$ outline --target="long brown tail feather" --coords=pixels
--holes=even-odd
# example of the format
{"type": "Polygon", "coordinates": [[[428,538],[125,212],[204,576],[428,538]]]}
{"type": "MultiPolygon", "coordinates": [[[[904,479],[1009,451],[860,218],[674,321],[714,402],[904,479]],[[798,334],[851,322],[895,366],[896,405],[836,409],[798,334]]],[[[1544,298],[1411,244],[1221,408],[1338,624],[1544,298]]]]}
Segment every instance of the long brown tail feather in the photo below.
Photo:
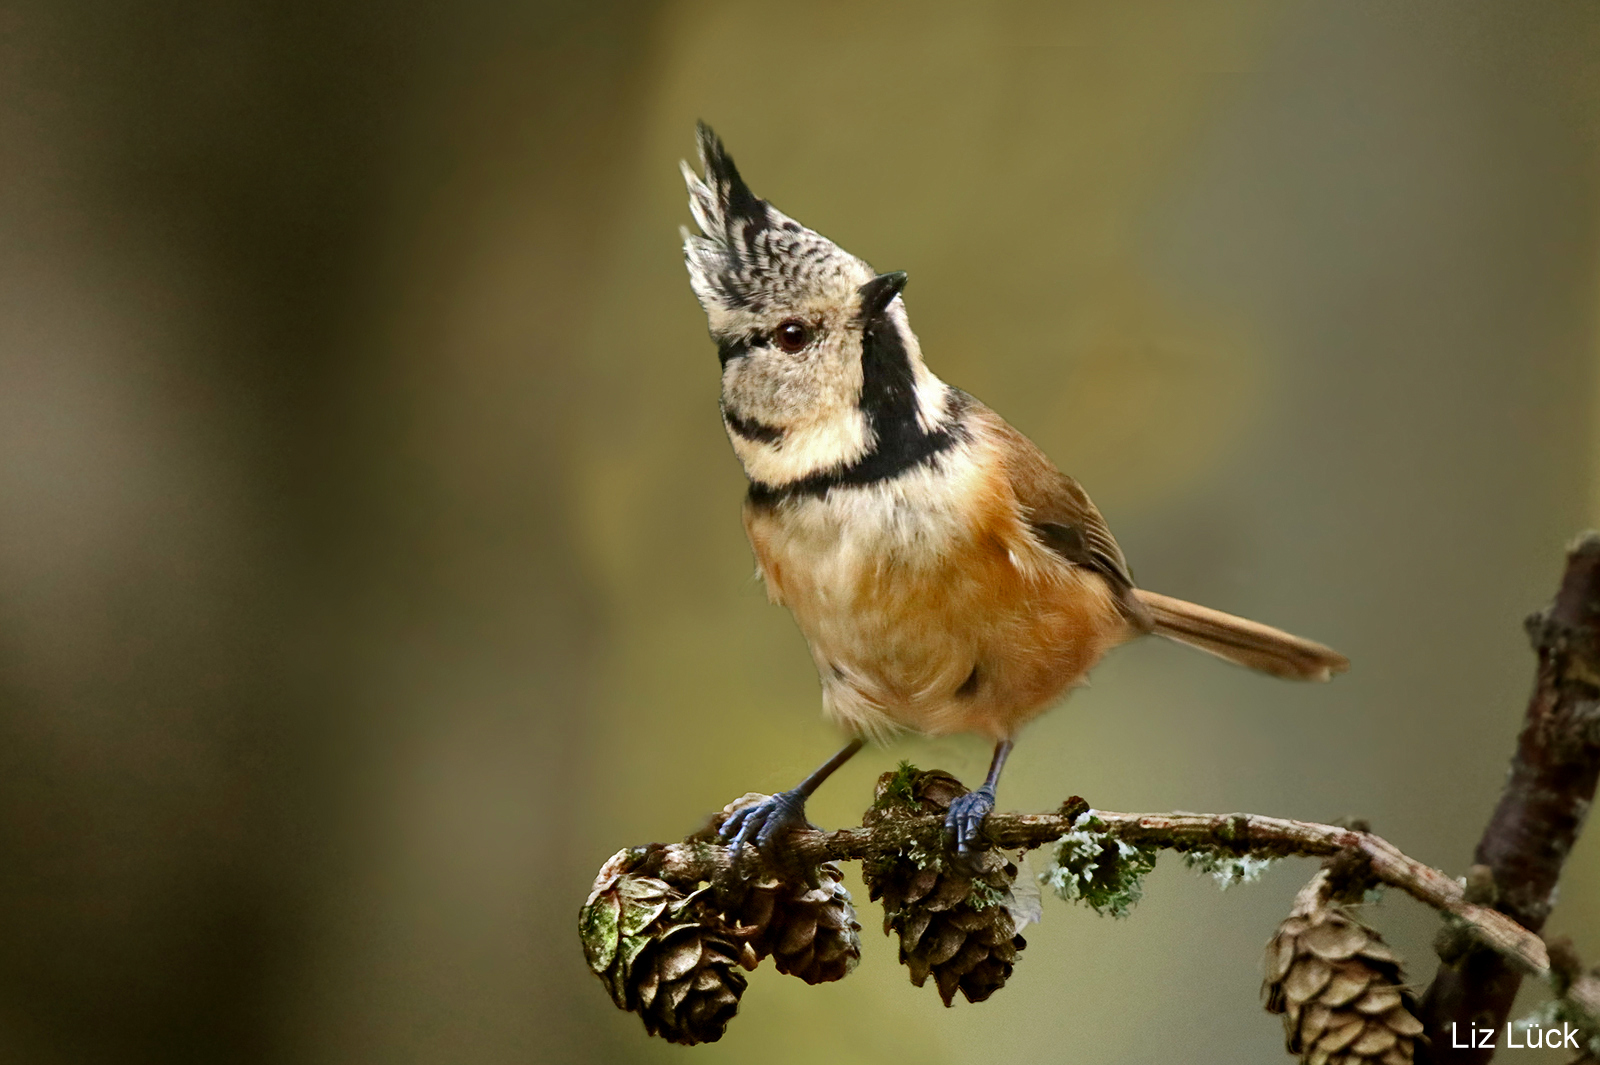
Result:
{"type": "Polygon", "coordinates": [[[1327,647],[1263,624],[1181,600],[1140,589],[1135,593],[1148,611],[1154,623],[1154,632],[1242,666],[1287,679],[1326,681],[1349,667],[1349,659],[1327,647]]]}

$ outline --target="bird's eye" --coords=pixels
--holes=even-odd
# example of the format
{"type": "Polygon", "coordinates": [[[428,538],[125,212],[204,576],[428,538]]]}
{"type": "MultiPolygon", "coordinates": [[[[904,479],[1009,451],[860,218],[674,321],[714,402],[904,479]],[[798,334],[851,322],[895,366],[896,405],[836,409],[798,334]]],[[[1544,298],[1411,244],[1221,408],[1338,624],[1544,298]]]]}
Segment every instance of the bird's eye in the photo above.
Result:
{"type": "Polygon", "coordinates": [[[797,319],[789,319],[780,324],[773,335],[779,347],[787,353],[796,353],[803,349],[810,341],[811,336],[806,324],[797,319]]]}

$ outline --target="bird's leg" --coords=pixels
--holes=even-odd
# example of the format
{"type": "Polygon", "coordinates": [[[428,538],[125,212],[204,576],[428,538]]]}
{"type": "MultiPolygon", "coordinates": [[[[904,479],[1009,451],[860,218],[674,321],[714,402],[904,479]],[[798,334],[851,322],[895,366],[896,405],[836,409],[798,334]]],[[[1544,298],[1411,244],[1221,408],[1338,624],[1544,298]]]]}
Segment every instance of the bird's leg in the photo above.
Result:
{"type": "Polygon", "coordinates": [[[745,842],[753,843],[762,856],[770,861],[777,861],[782,841],[790,831],[808,826],[804,805],[820,784],[864,747],[864,740],[857,739],[848,744],[793,789],[775,794],[760,802],[736,811],[720,828],[720,838],[729,844],[737,858],[745,842]]]}
{"type": "Polygon", "coordinates": [[[959,855],[967,856],[982,848],[981,830],[984,820],[995,808],[997,783],[1013,745],[1010,739],[997,742],[985,783],[979,788],[955,799],[950,805],[945,822],[945,835],[954,845],[959,855]]]}

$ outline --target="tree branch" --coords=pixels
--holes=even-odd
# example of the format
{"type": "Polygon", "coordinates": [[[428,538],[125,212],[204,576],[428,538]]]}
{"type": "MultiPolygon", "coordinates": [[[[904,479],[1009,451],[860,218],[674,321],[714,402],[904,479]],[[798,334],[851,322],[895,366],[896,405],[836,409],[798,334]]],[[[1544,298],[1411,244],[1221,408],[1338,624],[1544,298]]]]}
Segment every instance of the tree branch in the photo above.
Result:
{"type": "MultiPolygon", "coordinates": [[[[1125,842],[1180,851],[1202,850],[1262,858],[1359,856],[1370,879],[1393,886],[1462,922],[1478,941],[1512,964],[1516,971],[1547,978],[1550,964],[1547,949],[1540,937],[1489,906],[1467,901],[1463,886],[1453,878],[1406,855],[1381,837],[1351,828],[1248,814],[1122,813],[1095,810],[1096,831],[1125,842]]],[[[934,816],[890,821],[869,827],[797,832],[791,837],[794,856],[808,863],[859,859],[918,850],[935,855],[942,846],[942,820],[934,816]]],[[[665,846],[657,844],[642,849],[641,872],[676,881],[719,881],[731,874],[732,859],[728,847],[708,842],[693,841],[665,846]]],[[[1057,814],[993,814],[985,824],[985,836],[1002,849],[1030,849],[1048,845],[1074,829],[1089,809],[1082,799],[1074,799],[1057,814]]]]}
{"type": "MultiPolygon", "coordinates": [[[[1600,535],[1590,532],[1570,547],[1562,584],[1550,608],[1529,618],[1526,626],[1539,658],[1536,681],[1502,797],[1477,847],[1474,859],[1489,872],[1483,900],[1531,932],[1539,932],[1552,908],[1556,885],[1600,780],[1600,535]]],[[[1446,1036],[1454,1023],[1499,1029],[1508,1016],[1524,973],[1494,953],[1474,950],[1444,961],[1422,1004],[1422,1018],[1433,1038],[1433,1062],[1437,1065],[1478,1065],[1491,1059],[1494,1051],[1456,1048],[1446,1036]]]]}

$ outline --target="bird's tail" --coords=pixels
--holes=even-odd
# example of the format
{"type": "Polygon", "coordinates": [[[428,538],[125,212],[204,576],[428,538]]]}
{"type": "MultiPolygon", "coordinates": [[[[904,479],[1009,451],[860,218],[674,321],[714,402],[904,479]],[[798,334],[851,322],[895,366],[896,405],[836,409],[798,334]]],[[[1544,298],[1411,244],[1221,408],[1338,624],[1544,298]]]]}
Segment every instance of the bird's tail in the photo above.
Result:
{"type": "Polygon", "coordinates": [[[1245,667],[1287,679],[1325,681],[1349,667],[1347,658],[1325,646],[1266,625],[1188,602],[1140,589],[1135,593],[1152,617],[1155,633],[1245,667]]]}

